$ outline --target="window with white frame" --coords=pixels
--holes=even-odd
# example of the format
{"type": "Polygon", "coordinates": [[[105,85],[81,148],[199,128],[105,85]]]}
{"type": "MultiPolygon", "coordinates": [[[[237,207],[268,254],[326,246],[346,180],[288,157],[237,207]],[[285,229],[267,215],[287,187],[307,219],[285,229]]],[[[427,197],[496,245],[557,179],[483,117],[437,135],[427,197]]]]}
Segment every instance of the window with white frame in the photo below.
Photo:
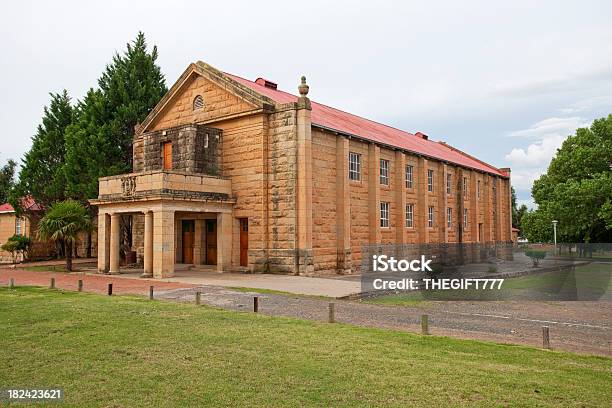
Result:
{"type": "Polygon", "coordinates": [[[464,209],[463,214],[463,220],[464,228],[467,228],[468,224],[468,209],[464,209]]]}
{"type": "Polygon", "coordinates": [[[428,227],[432,228],[434,225],[434,208],[433,206],[429,206],[428,209],[428,227]]]}
{"type": "Polygon", "coordinates": [[[468,188],[467,183],[468,183],[467,178],[468,177],[463,177],[463,181],[462,186],[464,198],[467,199],[468,188]]]}
{"type": "Polygon", "coordinates": [[[427,187],[429,192],[433,192],[433,183],[434,171],[430,169],[429,168],[427,175],[427,187]]]}
{"type": "Polygon", "coordinates": [[[450,229],[452,226],[452,208],[447,208],[447,227],[450,229]]]}
{"type": "Polygon", "coordinates": [[[477,198],[480,199],[480,190],[481,182],[479,179],[477,182],[477,198]]]}
{"type": "Polygon", "coordinates": [[[380,205],[380,226],[384,228],[388,228],[389,226],[389,202],[381,202],[380,205]]]}
{"type": "Polygon", "coordinates": [[[389,185],[389,161],[384,159],[380,159],[380,184],[385,185],[389,185]]]}
{"type": "Polygon", "coordinates": [[[15,220],[15,235],[22,235],[22,219],[17,217],[15,220]]]}
{"type": "Polygon", "coordinates": [[[447,194],[450,195],[452,190],[451,188],[452,180],[452,174],[448,173],[450,174],[447,174],[446,186],[447,194]]]}
{"type": "Polygon", "coordinates": [[[349,179],[351,180],[360,181],[361,164],[360,160],[361,156],[357,153],[349,152],[349,179]]]}
{"type": "Polygon", "coordinates": [[[405,217],[406,215],[406,221],[405,223],[407,228],[413,228],[413,220],[414,208],[413,204],[406,204],[406,211],[405,217]]]}
{"type": "Polygon", "coordinates": [[[406,175],[406,180],[405,185],[406,183],[406,188],[413,188],[413,166],[411,165],[406,165],[405,173],[406,175]]]}

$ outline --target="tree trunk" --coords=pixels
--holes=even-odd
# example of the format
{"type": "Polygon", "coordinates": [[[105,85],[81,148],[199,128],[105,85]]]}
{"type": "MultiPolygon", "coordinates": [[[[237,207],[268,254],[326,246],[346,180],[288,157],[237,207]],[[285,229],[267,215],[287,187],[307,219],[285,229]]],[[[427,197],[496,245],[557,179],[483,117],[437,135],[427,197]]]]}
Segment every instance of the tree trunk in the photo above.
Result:
{"type": "Polygon", "coordinates": [[[92,233],[90,232],[88,232],[87,237],[86,256],[87,258],[91,258],[92,256],[92,233]]]}
{"type": "Polygon", "coordinates": [[[72,270],[72,250],[69,248],[67,248],[65,252],[66,256],[66,270],[71,272],[72,270]]]}

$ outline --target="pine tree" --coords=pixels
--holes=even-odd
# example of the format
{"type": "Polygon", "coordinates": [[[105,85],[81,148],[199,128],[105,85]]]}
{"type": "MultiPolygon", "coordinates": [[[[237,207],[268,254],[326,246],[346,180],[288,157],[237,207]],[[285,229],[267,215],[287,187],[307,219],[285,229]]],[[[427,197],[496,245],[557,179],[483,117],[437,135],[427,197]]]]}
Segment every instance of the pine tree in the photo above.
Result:
{"type": "Polygon", "coordinates": [[[116,54],[99,80],[99,90],[90,90],[85,98],[78,106],[77,116],[74,125],[70,127],[67,137],[66,174],[70,196],[83,201],[98,196],[98,177],[114,175],[131,171],[132,145],[135,125],[143,120],[167,91],[163,74],[156,62],[158,54],[156,46],[148,53],[144,34],[140,32],[132,44],[127,44],[127,49],[122,55],[116,54]]]}
{"type": "Polygon", "coordinates": [[[64,175],[65,135],[67,127],[72,123],[74,111],[70,103],[70,99],[66,90],[61,93],[50,94],[51,98],[50,106],[44,108],[42,123],[38,126],[36,135],[32,139],[32,146],[22,160],[22,166],[19,176],[19,180],[10,194],[9,200],[15,208],[19,207],[22,197],[31,196],[40,204],[45,207],[66,198],[66,180],[64,175]]]}
{"type": "Polygon", "coordinates": [[[14,184],[14,177],[16,165],[16,162],[10,159],[0,170],[0,204],[6,203],[9,198],[9,191],[13,188],[14,184]]]}

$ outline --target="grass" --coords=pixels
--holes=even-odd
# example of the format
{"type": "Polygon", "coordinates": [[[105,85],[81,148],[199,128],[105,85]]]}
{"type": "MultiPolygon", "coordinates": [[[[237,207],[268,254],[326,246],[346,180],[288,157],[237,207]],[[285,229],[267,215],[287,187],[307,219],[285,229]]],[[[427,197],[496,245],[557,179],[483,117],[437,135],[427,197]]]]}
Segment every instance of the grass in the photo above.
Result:
{"type": "Polygon", "coordinates": [[[121,407],[254,406],[277,407],[312,406],[494,406],[606,406],[612,398],[612,360],[606,358],[430,336],[420,336],[407,333],[219,310],[208,307],[147,300],[135,297],[112,297],[35,288],[0,289],[0,387],[63,387],[66,397],[64,407],[121,407]]]}
{"type": "Polygon", "coordinates": [[[540,301],[555,300],[572,300],[576,298],[580,300],[603,300],[612,301],[612,264],[593,264],[577,266],[574,271],[545,272],[506,279],[502,286],[502,291],[464,290],[440,291],[417,291],[393,294],[362,300],[367,303],[397,306],[418,307],[426,306],[428,301],[443,300],[536,300],[540,301]]]}
{"type": "MultiPolygon", "coordinates": [[[[66,266],[53,265],[49,265],[47,266],[30,266],[20,267],[20,269],[23,269],[27,271],[36,272],[70,272],[64,267],[66,266]]],[[[77,268],[73,266],[73,272],[78,270],[77,269],[77,268]]]]}
{"type": "Polygon", "coordinates": [[[336,298],[320,295],[316,295],[298,294],[291,292],[270,289],[243,287],[237,286],[239,287],[227,287],[230,289],[241,292],[253,292],[263,294],[272,294],[288,296],[295,297],[302,297],[318,299],[325,300],[333,300],[336,298]]]}

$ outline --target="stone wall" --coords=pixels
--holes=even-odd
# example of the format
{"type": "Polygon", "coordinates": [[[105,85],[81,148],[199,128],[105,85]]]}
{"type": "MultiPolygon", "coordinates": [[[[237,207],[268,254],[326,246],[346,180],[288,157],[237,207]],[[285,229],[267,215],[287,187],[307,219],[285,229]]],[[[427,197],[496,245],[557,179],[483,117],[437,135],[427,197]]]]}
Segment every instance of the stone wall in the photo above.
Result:
{"type": "Polygon", "coordinates": [[[313,130],[312,134],[313,162],[313,232],[313,253],[315,260],[315,273],[334,271],[337,269],[338,249],[337,241],[338,215],[336,209],[337,179],[336,164],[336,136],[331,134],[313,130]]]}
{"type": "MultiPolygon", "coordinates": [[[[511,241],[509,180],[430,159],[424,159],[412,154],[402,153],[385,148],[373,149],[371,144],[352,138],[349,142],[349,151],[360,154],[361,160],[361,180],[349,180],[350,236],[352,270],[356,271],[360,266],[362,248],[367,245],[459,243],[473,244],[491,242],[507,242],[511,241]],[[381,185],[379,179],[379,159],[389,160],[389,186],[381,185]],[[389,202],[389,228],[380,228],[380,202],[389,202]],[[405,168],[397,169],[406,165],[413,165],[413,188],[407,188],[405,182],[405,168]],[[405,204],[413,204],[413,227],[407,227],[405,223],[405,204]],[[434,209],[434,227],[427,226],[427,210],[431,205],[434,209]],[[433,170],[433,192],[427,190],[427,170],[433,170]],[[467,209],[467,226],[463,225],[463,209],[467,209]],[[447,208],[452,210],[451,225],[448,225],[447,208]],[[450,173],[451,192],[447,191],[447,177],[450,173]],[[464,194],[463,177],[467,179],[467,188],[464,194]],[[479,224],[483,235],[479,236],[479,224]],[[478,183],[481,191],[478,195],[478,183]],[[369,183],[374,176],[374,183],[369,183]]],[[[315,269],[318,273],[336,273],[342,269],[335,259],[338,210],[335,205],[337,199],[336,164],[336,139],[341,136],[317,129],[313,129],[313,241],[315,269]]],[[[478,259],[480,252],[472,245],[463,251],[468,259],[478,259]]]]}
{"type": "Polygon", "coordinates": [[[198,125],[185,125],[161,131],[150,132],[139,136],[135,143],[133,163],[134,172],[161,170],[163,166],[162,153],[162,144],[166,142],[172,142],[172,170],[191,173],[218,175],[222,173],[220,158],[222,140],[221,135],[222,130],[198,125]]]}

